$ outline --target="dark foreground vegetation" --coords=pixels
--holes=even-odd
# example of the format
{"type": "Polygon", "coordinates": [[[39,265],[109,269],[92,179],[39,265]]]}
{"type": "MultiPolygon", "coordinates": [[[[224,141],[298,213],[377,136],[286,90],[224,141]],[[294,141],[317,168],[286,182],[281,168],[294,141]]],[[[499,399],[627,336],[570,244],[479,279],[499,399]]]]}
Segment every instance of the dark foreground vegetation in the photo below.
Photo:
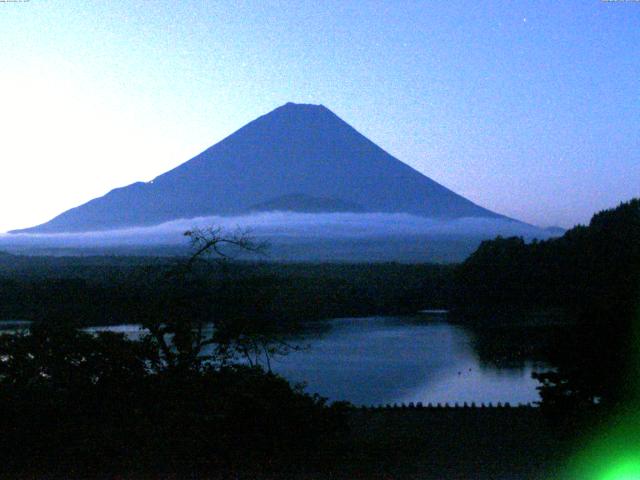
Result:
{"type": "Polygon", "coordinates": [[[386,479],[458,479],[481,480],[498,479],[545,480],[556,477],[558,467],[569,452],[570,438],[565,432],[564,424],[553,424],[538,408],[458,408],[454,409],[401,409],[353,412],[350,418],[352,455],[342,466],[349,472],[337,478],[386,479]]]}
{"type": "Polygon", "coordinates": [[[259,368],[230,365],[222,367],[202,364],[151,367],[159,354],[144,343],[130,341],[118,334],[104,333],[94,336],[65,325],[49,322],[33,327],[30,334],[0,337],[2,356],[0,403],[0,459],[4,474],[11,478],[28,474],[61,478],[127,474],[170,474],[204,476],[223,472],[246,473],[294,473],[303,469],[318,470],[320,465],[341,452],[347,426],[344,405],[326,406],[322,399],[303,394],[284,380],[259,368]]]}

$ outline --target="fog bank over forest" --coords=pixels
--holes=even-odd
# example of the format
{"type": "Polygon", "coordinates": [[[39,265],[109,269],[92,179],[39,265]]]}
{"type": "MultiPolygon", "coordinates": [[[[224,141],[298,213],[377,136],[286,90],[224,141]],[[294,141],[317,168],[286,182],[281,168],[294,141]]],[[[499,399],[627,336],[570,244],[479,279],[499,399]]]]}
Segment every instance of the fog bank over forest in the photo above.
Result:
{"type": "Polygon", "coordinates": [[[30,249],[48,249],[175,246],[187,245],[183,233],[194,228],[220,227],[226,232],[247,231],[254,238],[268,241],[272,246],[270,252],[277,260],[343,260],[343,256],[351,257],[356,251],[359,260],[450,261],[464,258],[481,240],[498,236],[521,236],[528,240],[552,236],[550,232],[521,222],[503,219],[477,217],[448,220],[429,218],[403,213],[301,213],[276,211],[237,216],[213,216],[177,220],[150,227],[139,227],[97,232],[49,234],[0,234],[0,249],[28,254],[30,249]],[[446,259],[440,255],[433,256],[435,243],[444,240],[456,239],[463,242],[464,248],[448,245],[446,259]],[[314,253],[304,250],[318,247],[321,243],[323,251],[314,253]],[[375,244],[375,252],[370,251],[375,244]]]}

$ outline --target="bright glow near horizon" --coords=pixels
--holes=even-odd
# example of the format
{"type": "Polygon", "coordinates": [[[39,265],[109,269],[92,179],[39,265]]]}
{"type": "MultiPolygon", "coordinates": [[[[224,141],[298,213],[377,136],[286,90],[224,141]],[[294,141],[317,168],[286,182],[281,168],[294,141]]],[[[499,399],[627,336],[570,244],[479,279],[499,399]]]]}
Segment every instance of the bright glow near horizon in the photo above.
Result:
{"type": "Polygon", "coordinates": [[[288,101],[324,104],[366,136],[404,162],[484,207],[536,224],[566,226],[587,221],[593,212],[640,194],[640,5],[631,2],[543,3],[515,4],[511,2],[432,4],[421,2],[166,2],[50,2],[33,0],[23,3],[0,3],[0,109],[0,231],[38,224],[67,209],[131,182],[148,180],[185,161],[257,117],[288,101]]]}

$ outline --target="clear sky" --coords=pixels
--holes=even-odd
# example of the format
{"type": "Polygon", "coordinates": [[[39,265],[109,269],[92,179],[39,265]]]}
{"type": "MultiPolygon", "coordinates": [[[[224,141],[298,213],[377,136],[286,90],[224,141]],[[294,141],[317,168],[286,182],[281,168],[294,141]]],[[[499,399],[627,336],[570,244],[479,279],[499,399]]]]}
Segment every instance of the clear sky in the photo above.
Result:
{"type": "Polygon", "coordinates": [[[569,226],[587,221],[593,212],[640,194],[640,1],[513,1],[301,1],[115,1],[32,0],[0,3],[0,230],[31,226],[119,186],[150,179],[183,162],[259,116],[288,101],[323,104],[391,154],[444,185],[489,209],[536,224],[569,226]]]}

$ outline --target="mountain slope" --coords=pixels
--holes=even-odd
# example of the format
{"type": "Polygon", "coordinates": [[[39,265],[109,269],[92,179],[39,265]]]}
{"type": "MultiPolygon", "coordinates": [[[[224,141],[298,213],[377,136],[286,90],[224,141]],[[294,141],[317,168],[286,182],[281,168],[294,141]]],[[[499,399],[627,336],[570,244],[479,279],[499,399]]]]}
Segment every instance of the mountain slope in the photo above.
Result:
{"type": "Polygon", "coordinates": [[[275,211],[288,212],[321,213],[348,212],[363,212],[364,210],[361,206],[354,203],[346,202],[339,199],[312,197],[308,195],[296,194],[291,194],[278,197],[249,207],[248,212],[271,212],[275,211]]]}
{"type": "Polygon", "coordinates": [[[441,219],[467,217],[501,217],[456,194],[391,156],[323,106],[288,103],[255,120],[187,162],[147,183],[137,183],[111,191],[106,195],[63,213],[47,223],[20,231],[34,233],[75,232],[115,229],[124,227],[152,225],[176,219],[213,215],[239,215],[254,206],[292,195],[338,199],[343,202],[360,206],[365,212],[402,212],[441,219]]]}

